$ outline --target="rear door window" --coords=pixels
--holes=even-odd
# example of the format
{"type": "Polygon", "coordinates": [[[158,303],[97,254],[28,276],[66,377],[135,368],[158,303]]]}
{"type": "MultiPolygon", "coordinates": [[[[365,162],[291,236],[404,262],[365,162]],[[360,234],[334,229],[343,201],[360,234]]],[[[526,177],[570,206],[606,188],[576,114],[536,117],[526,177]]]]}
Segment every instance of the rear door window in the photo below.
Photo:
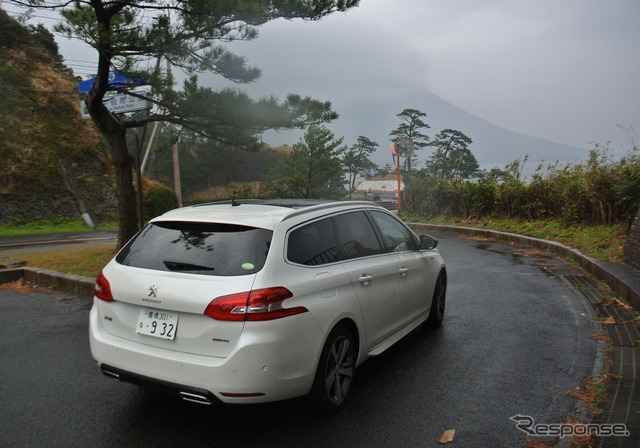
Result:
{"type": "Polygon", "coordinates": [[[311,266],[328,264],[338,261],[338,253],[335,235],[331,218],[326,218],[321,220],[310,223],[291,232],[288,239],[287,248],[287,259],[292,262],[311,266]]]}
{"type": "Polygon", "coordinates": [[[336,228],[338,233],[339,249],[338,251],[340,259],[344,260],[363,257],[378,254],[384,252],[371,223],[363,211],[342,214],[334,217],[336,228]]]}
{"type": "Polygon", "coordinates": [[[214,223],[186,222],[155,222],[148,225],[121,250],[116,257],[116,261],[123,265],[165,271],[172,271],[219,276],[233,276],[251,274],[259,271],[264,266],[272,238],[272,231],[264,229],[238,225],[214,223]]]}

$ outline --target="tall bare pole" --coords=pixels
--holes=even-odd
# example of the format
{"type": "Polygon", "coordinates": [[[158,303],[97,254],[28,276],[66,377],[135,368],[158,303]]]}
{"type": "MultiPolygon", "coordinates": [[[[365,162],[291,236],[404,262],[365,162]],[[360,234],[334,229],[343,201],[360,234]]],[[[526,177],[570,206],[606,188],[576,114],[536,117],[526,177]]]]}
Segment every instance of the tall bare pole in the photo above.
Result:
{"type": "Polygon", "coordinates": [[[156,135],[156,132],[159,126],[159,122],[155,122],[153,128],[152,133],[148,142],[147,146],[142,162],[141,169],[141,173],[144,174],[150,152],[150,150],[156,135]]]}
{"type": "MultiPolygon", "coordinates": [[[[180,174],[179,159],[175,125],[173,122],[170,126],[172,138],[174,142],[172,146],[173,163],[174,181],[174,188],[176,196],[177,202],[178,207],[182,207],[182,203],[181,184],[180,174]]],[[[171,64],[169,59],[167,57],[167,73],[168,77],[171,77],[171,64]]]]}

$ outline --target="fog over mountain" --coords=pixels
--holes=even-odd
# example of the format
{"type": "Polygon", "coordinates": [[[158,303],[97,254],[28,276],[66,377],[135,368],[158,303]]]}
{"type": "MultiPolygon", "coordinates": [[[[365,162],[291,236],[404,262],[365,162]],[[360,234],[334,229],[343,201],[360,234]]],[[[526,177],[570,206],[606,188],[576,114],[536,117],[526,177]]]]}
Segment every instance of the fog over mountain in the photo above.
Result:
{"type": "MultiPolygon", "coordinates": [[[[336,137],[344,137],[344,143],[350,146],[355,143],[359,135],[363,135],[378,143],[380,147],[372,159],[380,165],[391,162],[390,141],[389,133],[400,124],[400,120],[396,115],[406,108],[417,109],[427,114],[422,120],[431,126],[424,133],[432,137],[444,129],[454,129],[462,132],[474,141],[469,148],[476,157],[482,168],[487,169],[495,167],[501,168],[518,158],[528,157],[525,172],[532,172],[542,160],[548,163],[584,160],[588,157],[590,147],[586,146],[582,148],[555,142],[514,132],[495,125],[463,110],[432,93],[426,93],[418,96],[390,99],[373,96],[341,105],[339,99],[333,103],[341,118],[327,126],[334,132],[336,137]]],[[[272,145],[293,144],[299,141],[303,132],[287,132],[275,133],[271,132],[264,135],[264,141],[272,145]]],[[[432,149],[428,148],[418,151],[418,169],[423,166],[432,149]]]]}

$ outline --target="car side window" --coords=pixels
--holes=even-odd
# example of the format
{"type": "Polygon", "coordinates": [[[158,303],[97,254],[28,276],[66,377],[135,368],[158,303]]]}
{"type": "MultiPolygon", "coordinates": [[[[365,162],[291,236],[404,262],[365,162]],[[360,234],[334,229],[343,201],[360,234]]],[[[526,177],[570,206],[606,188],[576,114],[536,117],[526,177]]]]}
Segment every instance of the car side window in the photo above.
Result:
{"type": "Polygon", "coordinates": [[[417,250],[418,246],[410,230],[392,216],[383,212],[371,211],[370,213],[381,232],[384,240],[387,252],[396,252],[412,250],[417,250]]]}
{"type": "Polygon", "coordinates": [[[287,248],[287,259],[292,262],[311,266],[327,264],[338,261],[338,252],[335,235],[331,218],[326,218],[303,226],[291,232],[288,239],[287,248]]]}
{"type": "Polygon", "coordinates": [[[371,223],[364,212],[352,212],[335,216],[334,218],[338,235],[338,254],[341,259],[345,260],[383,253],[384,249],[382,248],[371,223]]]}

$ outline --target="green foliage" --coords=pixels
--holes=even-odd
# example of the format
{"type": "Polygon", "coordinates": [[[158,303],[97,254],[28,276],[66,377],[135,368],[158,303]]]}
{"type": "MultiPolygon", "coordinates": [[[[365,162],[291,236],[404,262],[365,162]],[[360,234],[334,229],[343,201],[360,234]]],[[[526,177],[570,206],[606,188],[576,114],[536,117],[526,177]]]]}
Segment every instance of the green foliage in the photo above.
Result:
{"type": "Polygon", "coordinates": [[[143,207],[145,220],[149,220],[166,212],[174,209],[178,206],[175,191],[167,186],[161,185],[152,185],[147,191],[143,203],[143,207]]]}
{"type": "Polygon", "coordinates": [[[396,172],[396,168],[395,167],[391,165],[392,164],[388,162],[383,166],[382,167],[378,166],[375,170],[374,175],[377,176],[386,176],[390,174],[392,174],[396,172]]]}
{"type": "MultiPolygon", "coordinates": [[[[415,109],[405,109],[396,116],[401,120],[400,126],[390,132],[391,141],[395,142],[398,138],[407,137],[411,139],[416,149],[423,149],[429,145],[429,136],[422,133],[423,129],[428,129],[431,127],[421,119],[427,114],[415,109]]],[[[408,175],[404,183],[408,186],[410,179],[412,162],[417,156],[405,157],[405,170],[408,175]]]]}
{"type": "Polygon", "coordinates": [[[72,79],[72,71],[63,64],[63,59],[59,52],[59,48],[52,33],[42,24],[35,25],[25,25],[9,16],[4,10],[0,9],[0,41],[4,48],[25,51],[32,61],[51,63],[68,77],[72,79]]]}
{"type": "Polygon", "coordinates": [[[546,168],[546,173],[541,165],[528,182],[523,181],[521,173],[524,160],[517,160],[507,166],[504,171],[488,173],[478,182],[463,181],[458,179],[443,179],[427,178],[408,187],[405,192],[404,205],[408,213],[429,217],[458,217],[468,219],[504,218],[531,220],[559,219],[565,226],[581,224],[590,225],[612,225],[617,224],[630,225],[640,204],[640,148],[635,148],[622,159],[614,160],[610,157],[608,148],[597,145],[591,152],[589,159],[585,162],[558,167],[557,163],[546,168]]]}
{"type": "Polygon", "coordinates": [[[471,139],[461,132],[453,129],[445,129],[438,133],[429,145],[435,147],[435,150],[426,163],[426,172],[440,179],[462,179],[469,178],[477,172],[479,165],[475,157],[467,147],[472,143],[471,139]]]}
{"type": "Polygon", "coordinates": [[[254,194],[253,189],[250,185],[242,185],[230,184],[231,191],[231,195],[233,199],[248,198],[253,198],[254,194]]]}
{"type": "Polygon", "coordinates": [[[317,198],[336,198],[343,194],[344,179],[342,173],[340,158],[347,148],[342,145],[343,138],[335,139],[334,134],[324,126],[313,125],[308,128],[301,141],[293,147],[293,151],[287,154],[283,154],[274,165],[270,166],[264,182],[265,195],[276,197],[317,198]]]}
{"type": "MultiPolygon", "coordinates": [[[[478,219],[468,219],[461,217],[449,217],[440,216],[432,218],[428,218],[428,222],[441,225],[452,225],[490,229],[550,240],[558,241],[568,246],[578,249],[586,255],[600,260],[611,261],[621,261],[622,254],[628,228],[626,224],[622,223],[610,226],[600,225],[584,225],[574,224],[568,226],[558,219],[533,220],[513,218],[494,218],[489,216],[478,219]]],[[[419,222],[424,220],[424,216],[416,215],[404,210],[401,215],[406,222],[419,222]]],[[[568,257],[567,261],[577,264],[576,260],[568,257]]]]}
{"type": "Polygon", "coordinates": [[[371,161],[370,157],[376,150],[379,145],[368,138],[364,136],[359,136],[356,143],[344,151],[341,161],[347,175],[347,182],[349,189],[349,198],[355,189],[357,179],[359,175],[369,176],[376,171],[377,165],[371,161]]]}
{"type": "Polygon", "coordinates": [[[0,9],[0,41],[2,45],[10,49],[23,47],[32,44],[33,40],[27,29],[16,20],[11,18],[4,10],[0,9]]]}
{"type": "Polygon", "coordinates": [[[390,132],[391,141],[394,142],[399,138],[403,137],[407,137],[411,139],[417,149],[421,149],[429,145],[429,136],[421,132],[422,129],[428,129],[431,127],[420,118],[422,117],[426,117],[426,114],[416,109],[405,109],[396,116],[401,120],[400,125],[394,130],[390,132]]]}
{"type": "Polygon", "coordinates": [[[330,102],[322,102],[290,93],[282,103],[274,97],[267,97],[256,100],[252,99],[245,93],[236,89],[223,89],[218,91],[198,85],[198,79],[195,75],[184,81],[183,91],[177,92],[166,91],[164,101],[170,108],[169,114],[178,120],[180,127],[190,130],[216,143],[255,151],[263,146],[258,137],[264,131],[270,129],[288,129],[304,127],[311,123],[319,123],[331,121],[337,118],[338,114],[332,110],[330,102]],[[170,99],[174,102],[170,105],[166,99],[170,99]]]}
{"type": "Polygon", "coordinates": [[[449,179],[439,180],[435,178],[429,177],[411,185],[406,190],[403,205],[407,212],[427,217],[448,216],[480,217],[491,213],[495,202],[495,187],[490,181],[483,181],[476,183],[449,179]]]}

